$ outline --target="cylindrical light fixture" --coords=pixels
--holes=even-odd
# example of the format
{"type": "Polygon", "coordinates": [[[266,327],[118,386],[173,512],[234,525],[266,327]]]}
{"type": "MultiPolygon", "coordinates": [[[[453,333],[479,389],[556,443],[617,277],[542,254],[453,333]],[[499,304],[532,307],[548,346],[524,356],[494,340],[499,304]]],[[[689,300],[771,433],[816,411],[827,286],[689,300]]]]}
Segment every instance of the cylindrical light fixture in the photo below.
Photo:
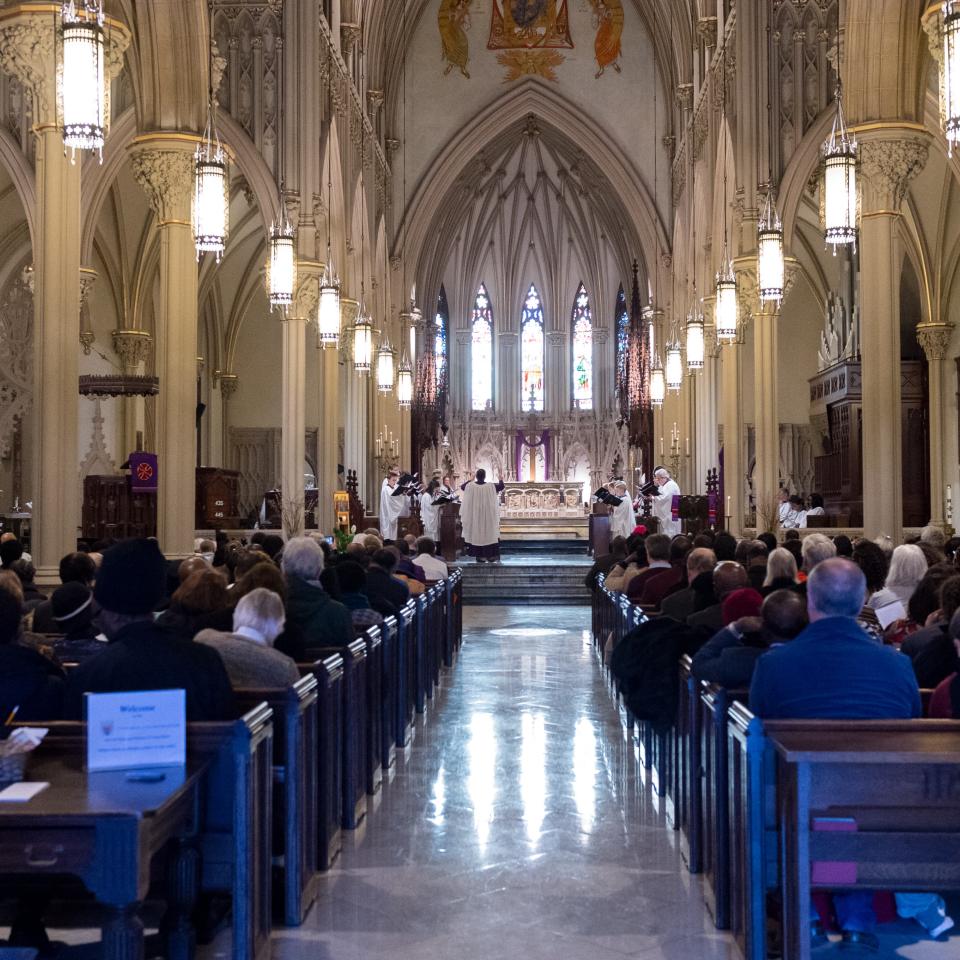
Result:
{"type": "Polygon", "coordinates": [[[670,392],[678,393],[682,387],[683,375],[683,364],[680,344],[678,340],[674,340],[668,344],[666,352],[665,375],[666,387],[670,392]]]}
{"type": "Polygon", "coordinates": [[[650,382],[650,396],[651,404],[655,407],[661,407],[664,402],[666,390],[665,374],[664,369],[659,357],[655,357],[651,371],[650,382]]]}
{"type": "Polygon", "coordinates": [[[401,409],[408,409],[411,407],[413,395],[413,380],[412,369],[405,353],[398,368],[397,383],[397,394],[398,404],[401,409]]]}
{"type": "Polygon", "coordinates": [[[773,200],[772,194],[768,194],[763,212],[758,222],[758,281],[759,297],[761,302],[774,301],[779,305],[783,300],[785,271],[784,264],[784,241],[782,223],[773,200]]]}
{"type": "Polygon", "coordinates": [[[858,146],[855,138],[851,137],[846,127],[843,114],[841,89],[838,83],[836,99],[836,112],[831,133],[822,148],[824,163],[823,181],[824,233],[826,243],[835,246],[856,243],[857,225],[857,158],[858,146]]]}
{"type": "Polygon", "coordinates": [[[218,140],[206,134],[195,155],[195,186],[193,212],[193,223],[195,243],[198,257],[206,251],[216,254],[217,263],[221,260],[225,247],[229,221],[228,178],[226,155],[218,140]]]}
{"type": "Polygon", "coordinates": [[[284,217],[272,227],[270,238],[270,256],[268,286],[268,295],[271,306],[283,309],[292,304],[295,290],[296,261],[295,252],[294,230],[284,217]]]}
{"type": "Polygon", "coordinates": [[[61,7],[61,65],[62,71],[60,89],[63,139],[65,146],[73,150],[99,150],[101,160],[108,118],[106,113],[107,91],[105,75],[105,41],[101,0],[68,0],[61,7]]]}
{"type": "Polygon", "coordinates": [[[960,2],[956,0],[946,0],[942,7],[943,21],[942,31],[943,51],[941,67],[945,132],[948,145],[948,152],[952,157],[952,148],[954,143],[960,142],[960,2]]]}
{"type": "Polygon", "coordinates": [[[370,372],[372,363],[373,345],[373,332],[372,325],[361,302],[354,328],[354,365],[356,372],[366,375],[370,372]]]}
{"type": "Polygon", "coordinates": [[[383,394],[390,393],[394,386],[394,354],[388,339],[384,335],[377,352],[377,381],[378,391],[383,394]]]}
{"type": "Polygon", "coordinates": [[[731,264],[726,264],[723,270],[717,274],[715,310],[715,328],[718,341],[728,343],[736,340],[738,325],[737,284],[731,264]]]}
{"type": "Polygon", "coordinates": [[[341,327],[340,291],[339,280],[333,270],[328,253],[328,262],[325,266],[319,289],[318,322],[318,335],[320,343],[324,348],[328,345],[337,346],[340,337],[341,327]]]}
{"type": "Polygon", "coordinates": [[[705,340],[704,319],[702,314],[695,306],[693,310],[687,317],[686,324],[686,354],[687,366],[689,370],[699,370],[703,368],[705,355],[705,340]]]}

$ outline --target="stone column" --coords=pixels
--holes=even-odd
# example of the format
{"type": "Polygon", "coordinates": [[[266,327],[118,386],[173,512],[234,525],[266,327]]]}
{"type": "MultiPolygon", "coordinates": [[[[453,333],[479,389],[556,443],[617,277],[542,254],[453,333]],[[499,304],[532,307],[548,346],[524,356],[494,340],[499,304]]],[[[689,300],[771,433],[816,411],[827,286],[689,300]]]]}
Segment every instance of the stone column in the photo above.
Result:
{"type": "Polygon", "coordinates": [[[740,384],[741,343],[736,342],[723,344],[721,348],[721,409],[723,428],[723,469],[725,502],[721,505],[724,513],[730,516],[729,531],[738,536],[742,534],[744,507],[744,478],[743,423],[740,384]]]}
{"type": "Polygon", "coordinates": [[[946,526],[944,486],[943,415],[943,362],[947,353],[953,329],[953,324],[933,322],[918,325],[917,336],[927,358],[928,366],[929,445],[930,501],[930,524],[942,527],[946,526]]]}
{"type": "Polygon", "coordinates": [[[595,324],[592,329],[593,359],[593,409],[601,411],[609,410],[614,406],[613,393],[613,388],[611,384],[612,352],[609,348],[609,329],[595,324]]]}
{"type": "Polygon", "coordinates": [[[157,219],[160,241],[160,294],[156,328],[156,371],[159,378],[157,449],[159,459],[158,536],[162,550],[171,560],[192,555],[195,526],[196,385],[198,346],[198,269],[191,222],[195,138],[157,133],[136,137],[131,148],[131,164],[134,177],[145,191],[157,219]]]}
{"type": "Polygon", "coordinates": [[[777,396],[778,323],[779,315],[775,305],[768,303],[753,313],[754,347],[754,410],[755,444],[754,494],[757,511],[757,528],[760,533],[766,522],[774,521],[779,485],[779,417],[777,396]]]}
{"type": "Polygon", "coordinates": [[[317,480],[319,501],[318,510],[318,523],[321,530],[328,535],[332,531],[334,522],[333,495],[338,486],[337,466],[338,462],[338,433],[341,422],[340,374],[339,353],[336,348],[322,348],[317,350],[317,360],[320,365],[321,388],[320,407],[321,414],[319,444],[319,459],[317,480]]]}
{"type": "MultiPolygon", "coordinates": [[[[124,374],[139,374],[143,372],[143,364],[147,357],[152,341],[151,335],[147,331],[124,329],[112,331],[113,348],[121,361],[124,374]]],[[[123,456],[135,449],[137,432],[144,430],[144,401],[142,397],[123,397],[121,403],[121,426],[123,447],[120,452],[123,456]]]]}
{"type": "Polygon", "coordinates": [[[0,22],[0,65],[5,73],[16,77],[32,95],[36,154],[36,230],[33,238],[34,294],[34,337],[33,357],[34,401],[32,413],[33,460],[32,493],[33,502],[32,549],[39,582],[56,583],[59,558],[75,550],[80,517],[80,492],[77,467],[78,445],[78,345],[80,341],[80,184],[81,158],[74,162],[67,156],[56,121],[55,58],[54,46],[55,18],[47,13],[20,12],[0,22]]]}
{"type": "Polygon", "coordinates": [[[217,380],[217,385],[221,398],[221,414],[220,437],[221,460],[220,465],[228,469],[233,469],[234,465],[232,457],[232,452],[229,440],[230,434],[230,417],[231,399],[236,393],[240,385],[238,375],[231,372],[219,373],[217,380]]]}
{"type": "Polygon", "coordinates": [[[520,399],[521,387],[519,349],[519,334],[515,332],[503,332],[495,335],[494,390],[494,409],[500,418],[507,418],[521,409],[520,399]]]}
{"type": "Polygon", "coordinates": [[[544,410],[556,416],[566,416],[572,405],[572,379],[569,360],[571,351],[564,351],[564,347],[569,343],[568,335],[563,331],[548,331],[545,337],[545,346],[546,352],[544,368],[544,410]]]}
{"type": "Polygon", "coordinates": [[[469,329],[455,331],[455,344],[451,358],[451,397],[454,413],[464,416],[472,409],[471,380],[472,372],[470,354],[472,339],[472,333],[469,329]]]}
{"type": "Polygon", "coordinates": [[[94,286],[98,276],[96,270],[88,266],[81,266],[80,271],[80,326],[79,341],[84,355],[90,355],[95,338],[90,315],[90,300],[94,286]]]}
{"type": "Polygon", "coordinates": [[[281,456],[280,470],[282,497],[283,528],[287,538],[302,535],[304,528],[304,472],[306,417],[306,324],[315,312],[319,297],[319,282],[317,276],[300,272],[297,293],[287,315],[281,322],[282,331],[281,456]]]}
{"type": "Polygon", "coordinates": [[[899,305],[902,252],[896,235],[900,206],[911,179],[925,166],[928,150],[927,142],[916,136],[891,138],[891,131],[879,131],[864,138],[861,144],[862,186],[862,210],[860,237],[860,314],[861,318],[863,483],[864,529],[868,538],[887,533],[897,543],[902,535],[902,456],[899,305]]]}

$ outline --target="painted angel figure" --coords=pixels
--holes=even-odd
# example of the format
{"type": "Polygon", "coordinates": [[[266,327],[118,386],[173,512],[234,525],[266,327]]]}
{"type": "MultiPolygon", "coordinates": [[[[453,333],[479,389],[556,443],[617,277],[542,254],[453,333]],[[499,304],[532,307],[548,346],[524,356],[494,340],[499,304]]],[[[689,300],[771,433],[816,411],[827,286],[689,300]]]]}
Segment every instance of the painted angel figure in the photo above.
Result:
{"type": "Polygon", "coordinates": [[[616,72],[620,73],[621,39],[623,30],[624,14],[621,0],[589,0],[593,13],[592,24],[597,31],[595,39],[595,56],[598,67],[595,77],[600,78],[607,66],[612,66],[616,72]]]}
{"type": "Polygon", "coordinates": [[[472,0],[441,0],[438,15],[438,25],[442,46],[442,56],[447,65],[443,74],[448,75],[453,68],[457,67],[465,78],[470,77],[467,67],[469,59],[469,45],[466,31],[470,29],[470,7],[472,0]]]}

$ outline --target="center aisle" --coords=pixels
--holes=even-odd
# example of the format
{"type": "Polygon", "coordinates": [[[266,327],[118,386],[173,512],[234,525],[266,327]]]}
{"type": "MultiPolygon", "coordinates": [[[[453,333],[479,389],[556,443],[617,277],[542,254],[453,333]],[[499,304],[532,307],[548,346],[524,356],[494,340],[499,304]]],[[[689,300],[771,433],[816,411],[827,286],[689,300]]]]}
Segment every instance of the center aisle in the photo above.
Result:
{"type": "Polygon", "coordinates": [[[626,741],[597,665],[589,636],[590,610],[585,607],[487,607],[464,610],[464,644],[458,664],[448,675],[426,726],[418,726],[413,744],[378,797],[354,841],[348,834],[338,863],[324,881],[320,896],[302,928],[274,932],[273,956],[287,960],[463,960],[523,957],[533,960],[601,960],[627,956],[651,960],[723,960],[737,955],[731,939],[713,930],[697,881],[686,872],[673,837],[644,787],[632,747],[626,741]]]}

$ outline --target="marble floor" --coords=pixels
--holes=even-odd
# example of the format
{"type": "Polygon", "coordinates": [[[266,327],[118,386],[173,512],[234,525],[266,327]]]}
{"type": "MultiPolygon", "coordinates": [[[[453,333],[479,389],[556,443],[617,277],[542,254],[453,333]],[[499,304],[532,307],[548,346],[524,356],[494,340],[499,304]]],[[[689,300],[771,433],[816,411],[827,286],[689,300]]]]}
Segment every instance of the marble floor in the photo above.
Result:
{"type": "Polygon", "coordinates": [[[626,741],[596,663],[589,636],[588,607],[466,607],[464,649],[432,711],[355,840],[349,840],[335,869],[326,877],[320,899],[301,928],[274,932],[274,957],[289,960],[373,960],[507,958],[583,960],[630,957],[646,960],[719,960],[737,955],[730,938],[714,931],[696,880],[684,868],[673,836],[644,788],[632,748],[626,741]]]}

